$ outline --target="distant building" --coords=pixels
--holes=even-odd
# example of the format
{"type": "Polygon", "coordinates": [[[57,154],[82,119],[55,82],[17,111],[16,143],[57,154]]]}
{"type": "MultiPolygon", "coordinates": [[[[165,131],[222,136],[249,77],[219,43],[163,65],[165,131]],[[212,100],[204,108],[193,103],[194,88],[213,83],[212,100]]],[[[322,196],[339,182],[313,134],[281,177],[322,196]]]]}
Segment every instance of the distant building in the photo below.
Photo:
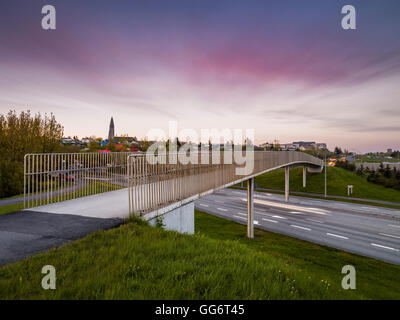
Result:
{"type": "Polygon", "coordinates": [[[304,151],[305,150],[312,150],[314,149],[327,150],[327,144],[325,143],[307,142],[305,141],[297,141],[299,142],[294,142],[292,143],[296,148],[297,149],[304,151]]]}
{"type": "Polygon", "coordinates": [[[304,146],[300,146],[299,149],[301,151],[310,151],[315,149],[315,145],[302,145],[304,146]]]}
{"type": "Polygon", "coordinates": [[[390,154],[394,153],[393,152],[393,150],[389,148],[388,150],[387,148],[387,153],[390,154]]]}
{"type": "Polygon", "coordinates": [[[280,150],[287,151],[294,151],[298,148],[293,144],[289,144],[291,143],[287,144],[280,144],[280,150]]]}
{"type": "Polygon", "coordinates": [[[300,141],[296,142],[292,142],[292,144],[296,146],[296,148],[305,147],[310,147],[315,145],[317,143],[313,142],[300,141]]]}
{"type": "Polygon", "coordinates": [[[325,143],[316,143],[316,148],[318,149],[327,150],[327,144],[325,143]]]}
{"type": "Polygon", "coordinates": [[[114,138],[115,134],[114,124],[113,117],[111,117],[110,126],[109,124],[109,129],[108,140],[110,141],[114,138]]]}
{"type": "Polygon", "coordinates": [[[258,147],[264,150],[269,150],[273,148],[273,144],[271,144],[267,142],[267,143],[260,144],[258,147]]]}

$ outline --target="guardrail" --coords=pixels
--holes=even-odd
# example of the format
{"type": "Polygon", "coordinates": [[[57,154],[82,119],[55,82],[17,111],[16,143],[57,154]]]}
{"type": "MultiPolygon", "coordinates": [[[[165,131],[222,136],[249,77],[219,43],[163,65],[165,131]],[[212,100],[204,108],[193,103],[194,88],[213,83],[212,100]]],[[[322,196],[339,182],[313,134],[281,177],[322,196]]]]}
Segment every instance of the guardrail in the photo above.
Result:
{"type": "Polygon", "coordinates": [[[252,152],[250,159],[253,163],[253,170],[245,174],[238,174],[237,169],[243,168],[243,164],[238,164],[234,161],[230,162],[227,157],[235,159],[235,152],[220,152],[197,153],[192,157],[197,157],[196,163],[187,163],[177,160],[180,156],[184,161],[187,154],[179,154],[141,155],[128,155],[128,172],[129,213],[134,215],[140,216],[188,198],[199,197],[204,194],[235,184],[268,171],[282,167],[303,165],[313,167],[323,167],[323,161],[310,155],[300,152],[276,151],[252,152]],[[219,158],[218,164],[213,161],[219,158]]]}
{"type": "Polygon", "coordinates": [[[127,157],[133,153],[127,152],[111,152],[107,153],[63,153],[41,154],[26,154],[24,160],[24,207],[29,208],[77,198],[127,187],[127,157]]]}

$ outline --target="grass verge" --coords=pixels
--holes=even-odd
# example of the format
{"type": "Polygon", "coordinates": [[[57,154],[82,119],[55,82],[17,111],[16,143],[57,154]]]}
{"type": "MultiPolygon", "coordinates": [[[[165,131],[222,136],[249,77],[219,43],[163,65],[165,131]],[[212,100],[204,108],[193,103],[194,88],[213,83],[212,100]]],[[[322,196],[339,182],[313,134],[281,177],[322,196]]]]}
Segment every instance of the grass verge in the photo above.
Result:
{"type": "Polygon", "coordinates": [[[24,207],[24,206],[23,202],[18,202],[20,203],[6,205],[2,206],[0,206],[0,215],[5,214],[22,210],[24,207]]]}
{"type": "Polygon", "coordinates": [[[95,233],[72,243],[26,259],[17,263],[0,268],[0,299],[6,299],[400,299],[398,287],[400,267],[284,236],[260,230],[255,231],[256,239],[250,240],[245,237],[245,226],[196,211],[196,233],[193,237],[151,227],[140,221],[134,221],[115,229],[95,233]],[[41,268],[49,263],[57,269],[57,290],[43,290],[41,286],[41,268]],[[348,264],[355,266],[357,273],[357,290],[343,290],[341,286],[341,268],[348,264]]]}

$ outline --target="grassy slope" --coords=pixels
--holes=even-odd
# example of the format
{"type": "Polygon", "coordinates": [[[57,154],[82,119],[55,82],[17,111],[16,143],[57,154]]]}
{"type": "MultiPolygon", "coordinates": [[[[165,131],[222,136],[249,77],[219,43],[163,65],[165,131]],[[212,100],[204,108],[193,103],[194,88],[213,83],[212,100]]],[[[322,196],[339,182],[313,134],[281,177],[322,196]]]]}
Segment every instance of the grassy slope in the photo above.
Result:
{"type": "Polygon", "coordinates": [[[22,210],[24,206],[22,201],[21,203],[12,204],[8,205],[0,206],[0,215],[4,214],[18,211],[22,210]]]}
{"type": "MultiPolygon", "coordinates": [[[[327,176],[327,191],[328,195],[347,196],[347,185],[354,185],[354,188],[352,197],[359,198],[399,202],[400,204],[400,191],[388,188],[375,184],[367,182],[366,177],[361,177],[350,171],[334,167],[328,167],[327,176]]],[[[290,191],[299,191],[324,194],[324,173],[312,174],[307,173],[307,184],[306,188],[302,188],[302,168],[295,168],[290,171],[290,191]]],[[[284,190],[284,170],[282,169],[266,173],[255,178],[255,182],[257,183],[257,187],[284,190]]]]}
{"type": "Polygon", "coordinates": [[[150,227],[142,222],[132,222],[112,230],[99,232],[65,246],[0,269],[0,298],[36,298],[91,299],[99,298],[142,299],[294,299],[305,298],[312,299],[381,298],[400,298],[398,287],[400,267],[264,231],[256,230],[256,240],[245,239],[245,226],[196,211],[196,236],[189,236],[150,227]],[[41,268],[47,264],[55,265],[57,272],[57,289],[53,291],[41,289],[41,268]],[[347,264],[355,265],[357,272],[357,290],[343,290],[340,285],[342,277],[341,268],[347,264]]]}

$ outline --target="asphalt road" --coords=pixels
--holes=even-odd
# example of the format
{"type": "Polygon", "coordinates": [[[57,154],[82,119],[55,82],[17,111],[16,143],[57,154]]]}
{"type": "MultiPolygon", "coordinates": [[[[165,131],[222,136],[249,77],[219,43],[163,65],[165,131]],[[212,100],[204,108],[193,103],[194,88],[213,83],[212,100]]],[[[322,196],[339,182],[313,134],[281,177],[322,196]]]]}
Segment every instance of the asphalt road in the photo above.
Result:
{"type": "MultiPolygon", "coordinates": [[[[290,203],[285,203],[283,195],[255,192],[254,202],[255,216],[255,227],[343,250],[400,265],[400,210],[326,200],[310,199],[302,197],[290,197],[290,203]]],[[[195,202],[196,209],[244,224],[247,224],[247,212],[246,191],[227,189],[223,190],[200,199],[195,202]]]]}

